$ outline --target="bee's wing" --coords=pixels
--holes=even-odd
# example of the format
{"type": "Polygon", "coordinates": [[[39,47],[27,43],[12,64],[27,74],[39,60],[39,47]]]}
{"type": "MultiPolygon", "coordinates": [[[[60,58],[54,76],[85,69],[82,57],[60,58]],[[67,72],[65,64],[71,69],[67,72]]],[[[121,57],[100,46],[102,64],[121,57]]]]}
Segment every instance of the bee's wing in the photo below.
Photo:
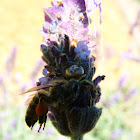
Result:
{"type": "Polygon", "coordinates": [[[31,88],[28,90],[22,93],[20,93],[20,95],[30,92],[37,91],[42,89],[46,89],[46,88],[58,86],[62,85],[62,83],[56,83],[52,84],[49,84],[38,86],[31,88]]]}

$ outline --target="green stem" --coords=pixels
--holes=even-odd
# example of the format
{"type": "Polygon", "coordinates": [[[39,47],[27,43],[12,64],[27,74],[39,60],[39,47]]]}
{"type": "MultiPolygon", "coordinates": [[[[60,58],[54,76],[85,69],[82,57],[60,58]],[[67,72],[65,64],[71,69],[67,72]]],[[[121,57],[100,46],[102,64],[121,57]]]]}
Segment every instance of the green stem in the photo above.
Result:
{"type": "Polygon", "coordinates": [[[73,136],[72,135],[71,140],[83,140],[83,135],[78,135],[80,136],[73,136]]]}

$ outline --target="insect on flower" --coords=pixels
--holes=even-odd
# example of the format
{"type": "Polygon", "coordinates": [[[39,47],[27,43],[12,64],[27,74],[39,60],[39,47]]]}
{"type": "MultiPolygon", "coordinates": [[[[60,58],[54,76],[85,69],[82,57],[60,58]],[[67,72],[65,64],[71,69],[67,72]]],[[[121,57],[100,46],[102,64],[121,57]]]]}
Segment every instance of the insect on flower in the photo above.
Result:
{"type": "MultiPolygon", "coordinates": [[[[51,113],[52,108],[57,110],[60,115],[66,112],[67,108],[69,111],[74,107],[79,107],[83,108],[87,106],[92,107],[90,106],[95,106],[95,105],[99,100],[101,94],[99,88],[98,90],[97,85],[100,81],[104,79],[104,76],[101,76],[93,81],[87,79],[92,79],[90,78],[86,78],[88,77],[85,70],[86,68],[90,69],[91,74],[87,71],[88,74],[92,75],[94,68],[90,67],[91,64],[92,66],[92,62],[86,61],[83,62],[79,61],[75,62],[71,61],[73,59],[68,55],[70,54],[65,54],[63,53],[64,47],[61,51],[58,46],[56,49],[53,45],[53,47],[46,50],[43,49],[43,57],[49,65],[47,66],[50,71],[47,76],[44,77],[51,79],[50,81],[45,83],[41,84],[41,82],[37,82],[37,86],[28,90],[22,94],[34,91],[38,91],[33,95],[33,97],[29,103],[26,113],[25,118],[25,120],[28,126],[32,129],[34,125],[38,120],[40,125],[38,132],[39,132],[42,126],[43,123],[44,125],[43,130],[45,127],[45,122],[46,124],[48,109],[51,113]],[[49,63],[51,59],[51,57],[54,57],[55,63],[49,63]],[[48,52],[50,56],[50,57],[47,56],[48,52]],[[61,58],[61,62],[60,64],[60,60],[61,58]],[[55,67],[52,65],[56,65],[55,67]]],[[[65,35],[64,42],[68,43],[68,41],[68,37],[66,36],[65,35]]],[[[76,55],[73,49],[73,55],[76,55]]],[[[70,47],[69,46],[68,44],[64,46],[70,47]]]]}

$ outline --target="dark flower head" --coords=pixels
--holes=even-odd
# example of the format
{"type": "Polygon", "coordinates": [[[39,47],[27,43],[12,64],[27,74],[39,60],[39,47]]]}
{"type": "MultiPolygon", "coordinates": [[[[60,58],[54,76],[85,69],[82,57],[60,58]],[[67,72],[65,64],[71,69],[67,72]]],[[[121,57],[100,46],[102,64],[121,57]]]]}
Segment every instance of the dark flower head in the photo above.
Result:
{"type": "Polygon", "coordinates": [[[42,57],[46,64],[45,68],[43,69],[43,73],[44,77],[41,77],[37,83],[37,87],[33,88],[29,91],[36,89],[38,90],[32,101],[36,102],[35,107],[30,103],[26,116],[26,122],[28,126],[32,128],[39,119],[40,127],[38,131],[40,131],[42,125],[44,122],[44,128],[47,117],[48,110],[50,111],[48,115],[52,123],[57,130],[62,134],[70,137],[75,140],[77,136],[78,137],[83,135],[93,129],[98,121],[102,113],[102,108],[97,108],[96,105],[99,102],[101,94],[101,90],[98,84],[103,80],[105,76],[99,76],[92,81],[95,71],[94,63],[95,57],[91,55],[91,51],[95,46],[95,37],[89,35],[89,30],[88,25],[92,22],[89,18],[89,14],[95,10],[100,3],[100,1],[94,0],[52,0],[52,7],[44,8],[45,22],[41,31],[43,35],[44,39],[44,44],[41,45],[42,57]],[[30,110],[29,109],[34,107],[35,110],[36,120],[31,120],[30,110]],[[93,4],[93,10],[90,5],[90,4],[93,4]],[[46,107],[45,111],[42,109],[46,107]]]}
{"type": "Polygon", "coordinates": [[[48,116],[57,130],[62,134],[72,137],[76,135],[82,135],[88,132],[93,128],[94,128],[102,113],[102,109],[96,107],[96,103],[100,101],[101,92],[100,88],[98,84],[103,80],[104,80],[105,76],[99,76],[93,80],[92,79],[95,72],[94,62],[95,58],[94,56],[90,55],[90,51],[85,41],[75,41],[75,44],[72,45],[68,35],[64,35],[59,42],[59,40],[55,43],[45,45],[41,45],[41,49],[43,54],[43,60],[47,63],[47,67],[43,68],[43,75],[46,76],[39,79],[41,85],[45,85],[50,84],[61,81],[66,81],[62,85],[62,87],[58,87],[47,90],[50,92],[54,92],[52,94],[53,97],[58,91],[59,93],[58,95],[47,100],[47,102],[53,102],[53,105],[48,107],[50,112],[48,116]],[[75,59],[77,55],[81,59],[75,59]],[[61,111],[59,110],[61,105],[61,111]],[[49,68],[49,73],[48,71],[49,68]]]}

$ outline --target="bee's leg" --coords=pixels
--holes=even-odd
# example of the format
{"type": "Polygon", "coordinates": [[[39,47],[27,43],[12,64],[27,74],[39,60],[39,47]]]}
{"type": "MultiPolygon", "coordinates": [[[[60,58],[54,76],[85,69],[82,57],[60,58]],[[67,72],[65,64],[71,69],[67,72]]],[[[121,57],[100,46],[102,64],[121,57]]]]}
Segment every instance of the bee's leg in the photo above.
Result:
{"type": "Polygon", "coordinates": [[[42,126],[42,124],[40,124],[40,126],[38,130],[38,132],[39,132],[42,126]]]}
{"type": "Polygon", "coordinates": [[[91,82],[86,79],[82,79],[84,80],[80,80],[78,81],[82,84],[89,85],[93,86],[92,82],[91,82]]]}
{"type": "Polygon", "coordinates": [[[93,86],[92,82],[88,81],[90,80],[85,79],[80,81],[79,79],[79,82],[84,85],[90,85],[95,92],[97,92],[96,88],[93,86]]]}
{"type": "Polygon", "coordinates": [[[52,100],[49,94],[48,95],[48,91],[43,90],[39,90],[38,93],[39,98],[45,100],[43,101],[49,104],[53,103],[52,102],[52,100]]]}
{"type": "Polygon", "coordinates": [[[44,123],[43,130],[44,130],[47,119],[47,114],[45,114],[44,122],[42,123],[44,123]]]}
{"type": "Polygon", "coordinates": [[[93,104],[93,99],[91,94],[89,90],[88,91],[90,98],[90,108],[93,104]]]}
{"type": "Polygon", "coordinates": [[[89,95],[90,99],[90,106],[89,104],[90,107],[93,106],[95,101],[97,97],[97,92],[98,91],[94,90],[93,86],[90,87],[90,89],[87,85],[86,89],[89,95]]]}
{"type": "Polygon", "coordinates": [[[44,124],[43,129],[44,130],[47,118],[47,114],[46,114],[39,116],[39,120],[40,128],[39,126],[38,132],[39,132],[42,126],[42,124],[44,124]]]}
{"type": "MultiPolygon", "coordinates": [[[[89,85],[90,86],[90,89],[87,90],[92,94],[90,94],[92,98],[92,100],[93,100],[93,97],[95,99],[97,98],[97,93],[98,93],[97,89],[93,86],[92,82],[89,81],[85,79],[84,80],[80,81],[80,83],[88,86],[89,85]],[[93,93],[93,94],[92,93],[93,93]]],[[[93,103],[92,104],[93,105],[93,103]]],[[[92,102],[93,102],[93,101],[92,102]]]]}
{"type": "Polygon", "coordinates": [[[45,118],[45,115],[41,115],[40,117],[39,115],[39,122],[40,126],[38,130],[38,132],[39,132],[41,128],[45,118]]]}
{"type": "Polygon", "coordinates": [[[87,76],[85,74],[83,75],[79,78],[79,81],[83,81],[81,80],[87,76]]]}
{"type": "Polygon", "coordinates": [[[90,92],[89,90],[90,94],[90,107],[95,105],[95,101],[97,97],[97,92],[91,88],[90,92]]]}

